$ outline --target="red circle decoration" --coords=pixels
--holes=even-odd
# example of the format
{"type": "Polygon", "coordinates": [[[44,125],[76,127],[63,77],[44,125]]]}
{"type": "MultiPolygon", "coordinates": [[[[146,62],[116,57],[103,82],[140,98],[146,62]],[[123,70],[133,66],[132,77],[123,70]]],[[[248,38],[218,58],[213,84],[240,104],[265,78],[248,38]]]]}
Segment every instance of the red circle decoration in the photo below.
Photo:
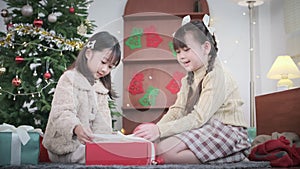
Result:
{"type": "Polygon", "coordinates": [[[47,80],[51,78],[51,74],[49,72],[45,72],[47,73],[44,73],[44,78],[47,80]]]}
{"type": "Polygon", "coordinates": [[[39,19],[35,19],[33,23],[36,27],[41,27],[43,24],[43,20],[39,19]]]}
{"type": "Polygon", "coordinates": [[[69,10],[70,13],[74,13],[75,12],[75,8],[74,7],[70,7],[69,10]]]}
{"type": "Polygon", "coordinates": [[[12,80],[12,85],[16,86],[16,87],[20,86],[22,81],[20,80],[22,79],[20,79],[17,77],[12,80]]]}
{"type": "Polygon", "coordinates": [[[24,58],[20,56],[16,56],[15,59],[16,63],[20,64],[21,63],[24,61],[24,58]]]}

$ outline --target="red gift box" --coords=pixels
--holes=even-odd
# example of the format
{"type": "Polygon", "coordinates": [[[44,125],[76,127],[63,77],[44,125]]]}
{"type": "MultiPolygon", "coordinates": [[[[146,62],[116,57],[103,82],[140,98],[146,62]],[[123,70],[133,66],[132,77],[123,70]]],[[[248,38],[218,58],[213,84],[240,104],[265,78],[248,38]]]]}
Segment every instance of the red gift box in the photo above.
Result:
{"type": "Polygon", "coordinates": [[[132,142],[111,142],[91,143],[87,143],[86,146],[86,165],[147,165],[151,164],[155,157],[155,151],[153,145],[153,143],[144,141],[134,141],[132,142]]]}
{"type": "Polygon", "coordinates": [[[42,142],[43,140],[43,136],[40,136],[40,149],[39,158],[39,162],[51,162],[48,155],[47,149],[43,146],[42,142]]]}

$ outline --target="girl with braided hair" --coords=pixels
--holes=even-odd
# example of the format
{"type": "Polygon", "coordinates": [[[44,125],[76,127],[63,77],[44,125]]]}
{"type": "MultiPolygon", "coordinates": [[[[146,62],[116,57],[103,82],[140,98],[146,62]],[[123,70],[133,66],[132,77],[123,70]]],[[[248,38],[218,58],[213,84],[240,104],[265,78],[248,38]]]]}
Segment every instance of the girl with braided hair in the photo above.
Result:
{"type": "Polygon", "coordinates": [[[250,146],[247,134],[247,126],[242,109],[243,102],[240,97],[237,84],[229,73],[222,65],[220,61],[216,58],[218,49],[214,36],[202,21],[192,21],[179,28],[175,33],[173,40],[174,48],[177,53],[177,59],[180,64],[188,72],[187,76],[182,79],[182,86],[178,93],[176,102],[170,107],[168,111],[157,124],[149,123],[139,125],[134,131],[134,135],[153,141],[157,142],[156,148],[157,160],[158,163],[187,163],[194,164],[213,163],[236,162],[246,160],[250,146]]]}

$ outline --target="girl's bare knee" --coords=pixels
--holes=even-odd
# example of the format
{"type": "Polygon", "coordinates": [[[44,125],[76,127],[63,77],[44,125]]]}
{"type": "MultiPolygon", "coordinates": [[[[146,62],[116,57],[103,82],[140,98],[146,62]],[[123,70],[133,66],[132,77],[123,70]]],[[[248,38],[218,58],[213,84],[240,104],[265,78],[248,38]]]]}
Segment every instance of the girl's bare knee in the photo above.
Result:
{"type": "Polygon", "coordinates": [[[164,159],[165,163],[176,163],[177,154],[181,151],[186,149],[187,147],[181,140],[175,137],[170,137],[162,141],[157,145],[156,149],[157,155],[162,157],[164,159]]]}

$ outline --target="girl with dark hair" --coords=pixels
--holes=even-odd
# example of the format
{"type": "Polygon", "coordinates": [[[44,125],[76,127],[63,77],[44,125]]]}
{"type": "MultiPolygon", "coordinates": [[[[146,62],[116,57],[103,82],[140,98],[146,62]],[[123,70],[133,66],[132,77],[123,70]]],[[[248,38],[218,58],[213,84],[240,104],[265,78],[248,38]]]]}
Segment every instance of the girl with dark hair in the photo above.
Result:
{"type": "Polygon", "coordinates": [[[79,54],[73,68],[66,71],[60,78],[56,87],[53,99],[48,121],[43,140],[43,144],[48,151],[49,157],[52,162],[79,163],[85,163],[85,142],[91,142],[93,138],[93,134],[108,133],[112,133],[112,121],[108,101],[108,97],[114,99],[116,95],[111,85],[111,70],[119,64],[121,56],[120,46],[117,39],[107,32],[100,32],[93,35],[86,44],[79,54]]]}
{"type": "Polygon", "coordinates": [[[240,97],[237,84],[229,73],[225,70],[220,62],[217,58],[217,44],[214,36],[202,21],[192,21],[179,28],[175,33],[173,40],[174,48],[177,53],[177,60],[188,72],[187,76],[182,79],[182,86],[177,96],[176,102],[170,107],[168,111],[157,124],[146,123],[138,126],[134,131],[135,135],[149,140],[158,142],[156,148],[158,163],[192,163],[197,164],[202,163],[213,163],[236,162],[246,159],[249,151],[250,145],[247,134],[247,126],[242,109],[243,102],[240,97]]]}

